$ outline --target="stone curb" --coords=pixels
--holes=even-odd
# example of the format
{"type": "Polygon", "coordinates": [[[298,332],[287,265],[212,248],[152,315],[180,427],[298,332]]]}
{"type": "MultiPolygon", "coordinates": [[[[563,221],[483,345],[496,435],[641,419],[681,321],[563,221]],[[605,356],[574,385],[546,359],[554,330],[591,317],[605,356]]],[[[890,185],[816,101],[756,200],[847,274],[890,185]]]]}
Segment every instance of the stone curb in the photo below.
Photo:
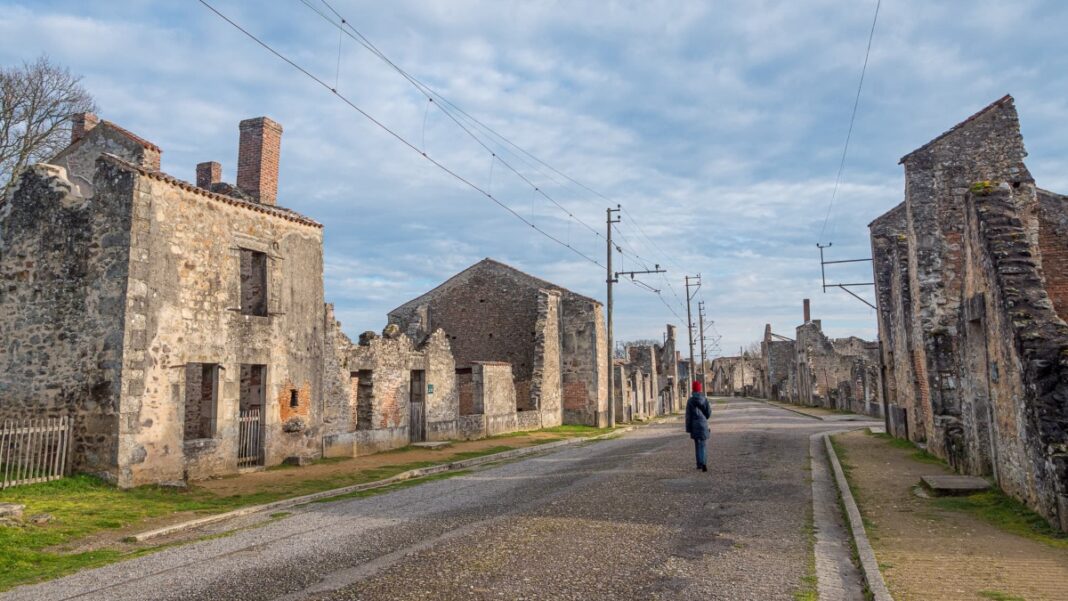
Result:
{"type": "Polygon", "coordinates": [[[860,512],[850,489],[842,467],[832,445],[830,437],[831,433],[824,433],[823,437],[827,451],[853,536],[864,577],[875,601],[893,601],[885,583],[874,552],[867,537],[860,512]]]}
{"type": "Polygon", "coordinates": [[[299,505],[330,498],[387,486],[415,478],[464,469],[498,461],[534,454],[545,451],[611,437],[633,430],[637,426],[628,426],[611,432],[592,437],[579,437],[516,449],[478,457],[405,471],[386,479],[343,487],[277,501],[265,504],[246,507],[228,512],[212,515],[144,532],[130,536],[126,540],[133,542],[140,542],[251,514],[290,508],[299,505]]]}

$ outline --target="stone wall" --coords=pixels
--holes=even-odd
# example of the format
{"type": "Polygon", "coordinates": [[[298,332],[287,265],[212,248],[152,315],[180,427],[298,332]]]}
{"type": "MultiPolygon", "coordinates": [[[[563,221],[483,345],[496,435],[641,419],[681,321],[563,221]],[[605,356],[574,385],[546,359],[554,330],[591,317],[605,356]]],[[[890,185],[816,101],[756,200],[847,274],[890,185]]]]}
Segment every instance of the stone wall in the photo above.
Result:
{"type": "Polygon", "coordinates": [[[1044,258],[1038,247],[1040,224],[1037,193],[1031,181],[987,183],[967,196],[966,262],[963,293],[967,303],[960,317],[962,369],[968,376],[962,378],[960,442],[949,449],[948,457],[961,471],[992,475],[1002,488],[1068,532],[1068,407],[1068,326],[1058,315],[1046,287],[1044,258]]]}
{"type": "MultiPolygon", "coordinates": [[[[963,255],[964,197],[972,183],[983,181],[1030,181],[1031,177],[1023,162],[1025,152],[1013,99],[1006,96],[902,159],[905,172],[905,198],[908,215],[909,269],[915,345],[915,368],[922,385],[921,396],[929,399],[930,413],[924,416],[928,448],[937,455],[946,457],[960,433],[960,384],[957,369],[957,317],[961,303],[963,255]]],[[[925,410],[929,403],[921,398],[925,410]]]]}
{"type": "Polygon", "coordinates": [[[117,462],[123,346],[132,210],[131,198],[137,178],[130,172],[112,173],[98,182],[102,193],[95,199],[83,198],[62,168],[41,164],[23,171],[7,201],[0,204],[0,398],[0,419],[71,415],[73,422],[71,458],[73,470],[95,473],[117,482],[119,478],[117,462]]]}
{"type": "Polygon", "coordinates": [[[520,410],[535,410],[540,413],[538,421],[548,427],[559,426],[562,422],[562,383],[561,360],[560,295],[558,291],[542,289],[538,291],[538,310],[535,325],[534,354],[534,368],[531,381],[531,393],[528,402],[517,395],[517,403],[520,410]]]}
{"type": "Polygon", "coordinates": [[[661,398],[661,402],[665,412],[674,413],[682,409],[680,400],[678,363],[676,359],[677,353],[677,327],[667,323],[665,340],[663,344],[657,347],[657,358],[658,376],[661,398]]]}
{"type": "Polygon", "coordinates": [[[476,362],[473,366],[473,380],[475,397],[481,399],[481,404],[485,409],[485,435],[490,436],[517,431],[516,404],[516,394],[510,365],[502,362],[476,362]]]}
{"type": "Polygon", "coordinates": [[[600,303],[572,293],[565,293],[562,298],[561,335],[563,341],[561,351],[563,423],[607,427],[607,382],[608,373],[605,324],[600,303]]]}

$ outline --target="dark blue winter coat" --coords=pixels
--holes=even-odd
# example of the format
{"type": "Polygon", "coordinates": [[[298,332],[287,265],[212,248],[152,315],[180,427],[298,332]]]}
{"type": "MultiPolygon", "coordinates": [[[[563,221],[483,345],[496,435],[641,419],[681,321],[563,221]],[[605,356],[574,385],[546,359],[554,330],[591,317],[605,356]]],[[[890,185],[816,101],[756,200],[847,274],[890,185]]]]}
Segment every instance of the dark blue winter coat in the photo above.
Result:
{"type": "Polygon", "coordinates": [[[710,416],[710,406],[707,399],[703,394],[697,393],[693,393],[689,398],[686,405],[685,422],[686,431],[694,440],[705,440],[710,437],[708,423],[708,419],[710,416]]]}

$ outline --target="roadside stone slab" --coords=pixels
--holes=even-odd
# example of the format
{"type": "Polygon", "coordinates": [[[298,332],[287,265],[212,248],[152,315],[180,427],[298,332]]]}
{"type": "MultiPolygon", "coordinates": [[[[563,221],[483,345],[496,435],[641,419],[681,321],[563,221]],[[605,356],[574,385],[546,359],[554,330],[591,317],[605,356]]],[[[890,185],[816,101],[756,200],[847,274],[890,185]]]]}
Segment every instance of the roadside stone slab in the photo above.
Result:
{"type": "Polygon", "coordinates": [[[989,482],[983,478],[963,475],[926,475],[921,478],[923,484],[937,496],[967,495],[988,490],[991,486],[989,482]]]}

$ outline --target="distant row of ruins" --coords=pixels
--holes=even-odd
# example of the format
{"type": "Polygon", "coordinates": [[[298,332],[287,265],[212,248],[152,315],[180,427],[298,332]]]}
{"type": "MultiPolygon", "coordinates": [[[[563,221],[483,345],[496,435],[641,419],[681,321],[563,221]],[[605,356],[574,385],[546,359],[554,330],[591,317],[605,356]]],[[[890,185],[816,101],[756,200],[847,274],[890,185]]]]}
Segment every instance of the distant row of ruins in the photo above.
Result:
{"type": "Polygon", "coordinates": [[[663,345],[629,349],[633,359],[609,362],[602,303],[486,258],[390,313],[382,333],[366,332],[355,343],[344,334],[324,298],[322,224],[277,204],[282,126],[265,117],[241,121],[236,184],[221,182],[219,162],[200,163],[194,185],[160,172],[160,147],[91,113],[75,115],[70,145],[53,159],[23,171],[12,194],[0,206],[0,418],[71,416],[73,423],[71,460],[75,470],[97,474],[123,487],[205,478],[292,461],[370,453],[423,441],[476,438],[568,424],[607,426],[609,377],[617,378],[615,412],[621,422],[677,411],[681,387],[672,326],[668,326],[663,345]]]}

